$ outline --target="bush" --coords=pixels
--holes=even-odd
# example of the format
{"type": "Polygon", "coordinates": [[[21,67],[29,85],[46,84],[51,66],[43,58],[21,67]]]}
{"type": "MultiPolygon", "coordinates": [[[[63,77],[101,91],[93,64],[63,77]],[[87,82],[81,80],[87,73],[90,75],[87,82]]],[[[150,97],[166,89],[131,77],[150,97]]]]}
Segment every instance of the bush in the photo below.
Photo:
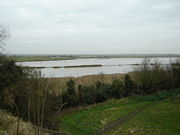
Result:
{"type": "Polygon", "coordinates": [[[123,84],[124,88],[123,86],[124,90],[124,96],[130,96],[130,95],[135,93],[136,88],[136,84],[135,83],[127,73],[124,78],[124,86],[123,84]]]}
{"type": "Polygon", "coordinates": [[[180,61],[178,58],[176,61],[171,64],[173,74],[174,82],[174,87],[176,88],[180,87],[180,61]]]}
{"type": "Polygon", "coordinates": [[[84,86],[80,85],[78,86],[78,90],[79,104],[82,105],[87,105],[94,104],[96,102],[95,99],[95,87],[92,85],[88,86],[84,86]]]}
{"type": "Polygon", "coordinates": [[[78,98],[77,93],[75,89],[75,82],[73,80],[69,80],[66,84],[67,88],[67,91],[63,92],[62,96],[63,102],[64,103],[68,102],[67,103],[67,105],[68,107],[73,106],[77,106],[78,104],[78,98]]]}
{"type": "Polygon", "coordinates": [[[110,90],[108,94],[109,95],[113,98],[114,98],[118,99],[123,97],[125,92],[123,86],[123,82],[120,80],[113,80],[111,85],[110,90]]]}
{"type": "Polygon", "coordinates": [[[110,87],[109,86],[109,85],[99,81],[96,81],[95,86],[96,90],[95,91],[95,102],[97,103],[105,101],[108,99],[108,92],[110,87]]]}

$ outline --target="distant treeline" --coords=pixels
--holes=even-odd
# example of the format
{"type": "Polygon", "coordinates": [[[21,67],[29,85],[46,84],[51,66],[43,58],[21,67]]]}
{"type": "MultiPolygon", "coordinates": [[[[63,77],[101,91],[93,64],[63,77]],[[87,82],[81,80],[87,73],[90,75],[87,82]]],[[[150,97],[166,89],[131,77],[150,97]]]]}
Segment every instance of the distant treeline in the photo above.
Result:
{"type": "Polygon", "coordinates": [[[180,61],[175,61],[168,65],[163,65],[159,62],[156,61],[154,65],[150,64],[150,59],[144,59],[143,63],[138,68],[134,69],[134,72],[124,75],[124,78],[115,79],[110,83],[106,83],[102,80],[103,81],[96,81],[92,84],[88,85],[80,84],[76,87],[76,82],[72,79],[66,82],[67,90],[65,91],[61,91],[58,93],[53,93],[50,88],[54,87],[50,84],[51,79],[47,79],[41,78],[41,72],[31,69],[26,69],[22,67],[16,65],[14,61],[0,56],[0,108],[10,112],[17,116],[22,118],[27,121],[31,122],[39,127],[46,127],[50,129],[54,129],[58,128],[58,124],[56,122],[56,115],[61,112],[62,109],[72,107],[88,105],[103,102],[109,99],[114,98],[119,99],[125,97],[136,95],[144,95],[158,92],[168,90],[172,90],[176,88],[180,87],[180,61]]]}

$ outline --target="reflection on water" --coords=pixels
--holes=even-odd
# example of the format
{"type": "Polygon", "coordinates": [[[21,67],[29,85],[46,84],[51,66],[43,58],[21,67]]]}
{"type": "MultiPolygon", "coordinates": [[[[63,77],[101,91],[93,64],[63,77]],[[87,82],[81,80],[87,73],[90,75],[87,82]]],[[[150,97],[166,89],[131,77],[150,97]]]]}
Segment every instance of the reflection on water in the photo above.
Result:
{"type": "MultiPolygon", "coordinates": [[[[101,59],[95,58],[87,59],[83,58],[85,59],[66,60],[52,61],[45,61],[25,62],[18,62],[17,64],[19,65],[33,67],[45,67],[47,68],[42,68],[40,69],[44,77],[76,77],[88,75],[102,74],[100,73],[106,74],[125,73],[132,71],[134,66],[133,64],[139,64],[142,62],[143,58],[119,58],[101,59]],[[69,66],[76,66],[79,65],[102,65],[102,67],[89,67],[69,68],[51,68],[53,67],[60,66],[58,67],[69,66]]],[[[157,60],[164,64],[168,64],[169,62],[174,60],[178,58],[152,58],[151,60],[152,64],[155,60],[157,60]]]]}

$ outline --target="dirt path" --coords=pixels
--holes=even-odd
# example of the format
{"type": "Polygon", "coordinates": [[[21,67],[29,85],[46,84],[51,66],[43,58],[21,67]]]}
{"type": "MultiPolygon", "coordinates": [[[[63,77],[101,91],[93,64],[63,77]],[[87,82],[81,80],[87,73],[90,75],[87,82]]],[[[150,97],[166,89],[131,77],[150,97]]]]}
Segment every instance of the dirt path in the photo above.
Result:
{"type": "Polygon", "coordinates": [[[95,134],[96,135],[104,135],[104,134],[113,130],[119,127],[123,124],[127,122],[131,119],[137,115],[151,106],[160,102],[155,102],[157,103],[153,103],[146,105],[145,105],[137,109],[136,110],[129,113],[113,122],[104,126],[104,127],[98,130],[95,134]]]}

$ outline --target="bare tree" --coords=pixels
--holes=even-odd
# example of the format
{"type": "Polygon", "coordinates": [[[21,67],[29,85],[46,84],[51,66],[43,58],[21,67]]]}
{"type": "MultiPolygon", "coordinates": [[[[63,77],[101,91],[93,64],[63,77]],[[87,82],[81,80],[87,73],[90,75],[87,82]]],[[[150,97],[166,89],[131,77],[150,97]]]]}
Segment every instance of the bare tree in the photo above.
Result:
{"type": "Polygon", "coordinates": [[[3,26],[5,25],[0,25],[0,54],[4,48],[5,43],[4,43],[7,39],[9,36],[8,32],[7,27],[3,26]]]}

